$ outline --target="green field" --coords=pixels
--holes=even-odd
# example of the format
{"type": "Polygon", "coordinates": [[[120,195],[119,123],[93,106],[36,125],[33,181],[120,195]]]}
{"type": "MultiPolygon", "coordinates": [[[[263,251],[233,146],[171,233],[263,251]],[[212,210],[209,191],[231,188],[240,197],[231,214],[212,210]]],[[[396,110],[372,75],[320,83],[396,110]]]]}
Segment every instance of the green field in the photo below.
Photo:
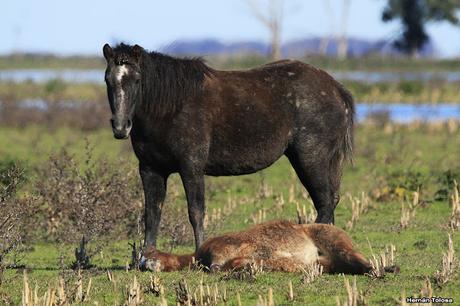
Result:
{"type": "MultiPolygon", "coordinates": [[[[341,60],[334,57],[327,57],[310,54],[300,58],[302,60],[319,67],[331,70],[353,70],[376,71],[457,71],[460,67],[460,59],[456,58],[452,59],[438,59],[424,58],[410,59],[406,57],[391,57],[376,55],[372,55],[348,58],[341,60]]],[[[105,66],[105,61],[102,54],[102,45],[100,56],[72,56],[68,57],[58,56],[51,54],[16,54],[0,56],[0,69],[103,69],[105,66]]],[[[252,55],[242,54],[241,56],[209,55],[203,58],[214,67],[221,69],[236,69],[249,68],[269,62],[270,58],[259,55],[252,55]]]]}
{"type": "MultiPolygon", "coordinates": [[[[460,301],[460,274],[457,267],[448,283],[436,286],[434,275],[441,267],[443,253],[447,251],[448,232],[452,234],[455,250],[460,252],[460,235],[448,228],[451,211],[447,197],[453,189],[453,179],[460,180],[460,130],[457,125],[448,127],[439,124],[402,126],[388,123],[384,126],[361,125],[356,130],[355,166],[346,165],[342,186],[342,200],[336,211],[336,225],[344,229],[351,218],[351,203],[349,197],[359,198],[363,192],[370,199],[368,208],[348,231],[358,247],[365,255],[371,256],[370,243],[375,254],[379,254],[390,243],[396,246],[396,262],[401,268],[401,274],[387,274],[382,280],[365,276],[357,276],[357,287],[370,305],[395,305],[399,303],[402,290],[409,296],[419,295],[425,278],[429,278],[435,295],[454,298],[455,303],[460,301]],[[400,225],[402,202],[407,207],[415,191],[419,192],[420,200],[407,227],[402,229],[400,225]]],[[[176,302],[176,291],[179,281],[186,280],[190,294],[199,293],[201,281],[206,298],[206,285],[210,287],[211,297],[216,287],[218,304],[224,304],[222,292],[226,292],[225,304],[236,305],[238,294],[243,305],[255,305],[260,297],[267,300],[269,289],[273,289],[273,298],[276,305],[335,305],[338,296],[343,302],[346,296],[343,275],[324,275],[309,284],[302,283],[302,274],[274,273],[263,272],[248,280],[239,280],[223,273],[213,274],[192,270],[170,273],[156,273],[164,287],[164,297],[157,297],[149,288],[151,272],[125,271],[124,267],[130,259],[129,241],[139,240],[141,236],[137,234],[114,236],[109,233],[100,233],[89,243],[89,250],[101,248],[92,258],[93,268],[81,272],[84,292],[91,277],[92,285],[84,305],[121,305],[128,299],[128,288],[136,277],[139,282],[145,305],[158,304],[164,298],[173,306],[176,302]],[[291,280],[293,286],[294,300],[288,299],[288,284],[291,280]],[[110,282],[107,270],[114,276],[110,282]]],[[[309,207],[311,203],[301,194],[301,186],[295,178],[287,160],[283,158],[274,165],[258,174],[236,177],[207,178],[207,211],[209,216],[208,235],[244,229],[259,221],[259,214],[265,216],[262,220],[281,219],[297,220],[296,207],[288,198],[309,207]],[[237,204],[228,209],[229,199],[237,204]]],[[[86,132],[65,128],[52,130],[38,126],[29,126],[23,129],[0,128],[0,153],[2,169],[13,161],[25,167],[26,180],[16,195],[18,200],[33,196],[40,181],[47,181],[46,169],[50,154],[59,155],[63,147],[72,155],[77,168],[85,171],[88,146],[92,148],[91,158],[97,164],[100,159],[106,159],[112,172],[122,166],[135,171],[137,166],[128,142],[114,141],[109,129],[86,132]]],[[[20,268],[8,268],[4,270],[0,287],[0,304],[20,304],[23,288],[23,271],[27,271],[32,292],[37,287],[37,296],[42,297],[49,288],[57,288],[59,277],[64,279],[67,298],[72,299],[77,291],[77,273],[70,268],[79,236],[75,233],[75,243],[61,242],[47,236],[44,228],[38,227],[30,230],[39,233],[25,240],[25,247],[19,254],[13,253],[5,257],[6,264],[16,261],[20,268]]],[[[170,178],[167,202],[164,207],[163,223],[166,227],[177,224],[185,225],[185,231],[177,242],[167,230],[162,231],[159,244],[160,249],[183,253],[192,251],[191,228],[187,221],[185,198],[177,175],[170,178]]],[[[352,276],[345,276],[352,282],[352,276]]]]}

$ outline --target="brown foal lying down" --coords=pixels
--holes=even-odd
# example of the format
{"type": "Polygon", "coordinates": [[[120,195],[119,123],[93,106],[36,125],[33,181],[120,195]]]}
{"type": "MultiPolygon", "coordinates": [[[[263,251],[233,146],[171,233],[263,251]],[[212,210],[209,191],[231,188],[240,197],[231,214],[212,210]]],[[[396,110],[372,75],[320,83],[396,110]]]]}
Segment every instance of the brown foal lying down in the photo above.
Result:
{"type": "Polygon", "coordinates": [[[286,221],[273,221],[257,225],[245,231],[230,233],[207,239],[195,254],[183,255],[177,255],[161,252],[152,247],[145,252],[141,265],[146,268],[158,271],[175,271],[188,267],[194,259],[212,271],[227,270],[242,268],[251,263],[262,264],[264,269],[271,271],[279,271],[292,272],[301,271],[302,267],[318,262],[323,266],[323,271],[329,273],[339,273],[362,274],[371,272],[372,267],[369,261],[353,247],[352,239],[342,230],[332,225],[322,224],[296,224],[286,221]]]}

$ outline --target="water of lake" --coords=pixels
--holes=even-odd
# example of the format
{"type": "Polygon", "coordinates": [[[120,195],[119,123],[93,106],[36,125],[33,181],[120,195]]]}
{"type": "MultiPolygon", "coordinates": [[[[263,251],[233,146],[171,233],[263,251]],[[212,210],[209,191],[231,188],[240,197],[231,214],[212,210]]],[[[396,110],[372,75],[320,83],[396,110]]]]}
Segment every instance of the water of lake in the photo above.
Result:
{"type": "MultiPolygon", "coordinates": [[[[380,112],[387,112],[390,119],[399,122],[409,122],[414,120],[431,121],[454,119],[460,120],[460,106],[452,104],[438,104],[434,105],[428,104],[372,104],[358,103],[356,112],[358,121],[362,121],[370,115],[380,112]]],[[[18,82],[31,81],[40,83],[55,79],[60,79],[68,82],[77,83],[96,83],[103,84],[104,76],[104,70],[58,70],[36,69],[17,69],[15,70],[0,70],[0,81],[9,81],[18,82]]],[[[331,72],[338,80],[353,80],[366,82],[370,83],[382,81],[415,80],[424,80],[441,79],[449,81],[460,81],[460,72],[408,72],[404,73],[392,72],[343,71],[345,72],[331,72]]],[[[47,102],[37,99],[22,101],[21,104],[24,108],[47,109],[47,102]]],[[[79,102],[62,102],[63,107],[78,107],[79,102]]]]}
{"type": "MultiPolygon", "coordinates": [[[[67,82],[78,83],[98,83],[102,84],[104,79],[104,70],[59,70],[37,69],[17,69],[15,70],[0,70],[0,81],[8,81],[19,82],[32,81],[40,83],[55,79],[60,79],[67,82]]],[[[367,83],[386,82],[393,82],[404,80],[410,81],[417,80],[423,81],[436,80],[444,80],[450,82],[455,82],[460,81],[460,72],[456,71],[448,71],[432,72],[428,71],[420,72],[387,72],[365,71],[331,71],[332,75],[339,80],[353,80],[367,83]]]]}
{"type": "Polygon", "coordinates": [[[104,81],[104,71],[95,69],[93,70],[77,70],[79,69],[71,70],[59,70],[37,69],[17,69],[15,70],[0,70],[0,81],[24,82],[31,81],[39,83],[43,83],[52,80],[57,79],[72,83],[98,83],[102,84],[104,81]]]}
{"type": "Polygon", "coordinates": [[[373,114],[385,112],[393,122],[407,123],[415,120],[426,121],[426,122],[441,121],[452,119],[460,120],[460,105],[456,104],[435,104],[437,105],[429,104],[371,104],[357,103],[356,108],[356,115],[358,122],[361,122],[373,114]]]}

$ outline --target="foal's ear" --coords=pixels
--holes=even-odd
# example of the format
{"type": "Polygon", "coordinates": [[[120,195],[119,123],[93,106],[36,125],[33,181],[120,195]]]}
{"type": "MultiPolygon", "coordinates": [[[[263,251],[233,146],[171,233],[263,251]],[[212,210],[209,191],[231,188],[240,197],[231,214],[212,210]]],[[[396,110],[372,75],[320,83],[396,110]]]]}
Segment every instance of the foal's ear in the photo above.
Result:
{"type": "Polygon", "coordinates": [[[136,45],[133,46],[132,49],[133,54],[137,60],[139,60],[142,53],[144,49],[140,46],[136,44],[136,45]]]}
{"type": "Polygon", "coordinates": [[[110,46],[110,45],[106,43],[103,47],[103,54],[104,56],[107,61],[111,58],[113,57],[113,50],[110,46]]]}

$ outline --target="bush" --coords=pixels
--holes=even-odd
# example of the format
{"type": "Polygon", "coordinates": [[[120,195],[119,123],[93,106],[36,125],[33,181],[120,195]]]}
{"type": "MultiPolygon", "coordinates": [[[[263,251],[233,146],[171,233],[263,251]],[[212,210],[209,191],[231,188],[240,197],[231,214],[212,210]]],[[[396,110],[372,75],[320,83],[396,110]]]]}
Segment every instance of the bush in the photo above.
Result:
{"type": "Polygon", "coordinates": [[[72,156],[65,150],[54,156],[38,170],[38,177],[42,178],[35,183],[34,191],[37,195],[36,201],[41,211],[35,221],[41,223],[46,230],[44,234],[46,239],[58,242],[76,243],[84,237],[89,241],[99,237],[98,241],[106,241],[128,236],[136,232],[143,210],[142,191],[138,178],[137,171],[129,170],[125,161],[120,161],[116,164],[110,164],[105,160],[93,160],[90,149],[87,149],[87,159],[84,165],[77,164],[72,156]]]}
{"type": "Polygon", "coordinates": [[[43,108],[24,107],[19,102],[12,100],[4,100],[1,105],[0,118],[0,125],[5,126],[19,128],[23,128],[32,124],[45,126],[52,129],[63,126],[85,130],[94,130],[100,128],[110,128],[109,120],[110,116],[110,111],[107,102],[103,101],[91,102],[77,102],[79,101],[67,102],[63,101],[59,102],[44,102],[43,108]]]}
{"type": "Polygon", "coordinates": [[[23,215],[22,211],[23,207],[16,201],[17,190],[23,179],[23,171],[18,167],[13,165],[9,169],[5,170],[2,169],[0,173],[0,232],[0,284],[2,280],[3,271],[5,267],[5,256],[15,251],[19,250],[22,240],[22,232],[20,223],[23,215]]]}

